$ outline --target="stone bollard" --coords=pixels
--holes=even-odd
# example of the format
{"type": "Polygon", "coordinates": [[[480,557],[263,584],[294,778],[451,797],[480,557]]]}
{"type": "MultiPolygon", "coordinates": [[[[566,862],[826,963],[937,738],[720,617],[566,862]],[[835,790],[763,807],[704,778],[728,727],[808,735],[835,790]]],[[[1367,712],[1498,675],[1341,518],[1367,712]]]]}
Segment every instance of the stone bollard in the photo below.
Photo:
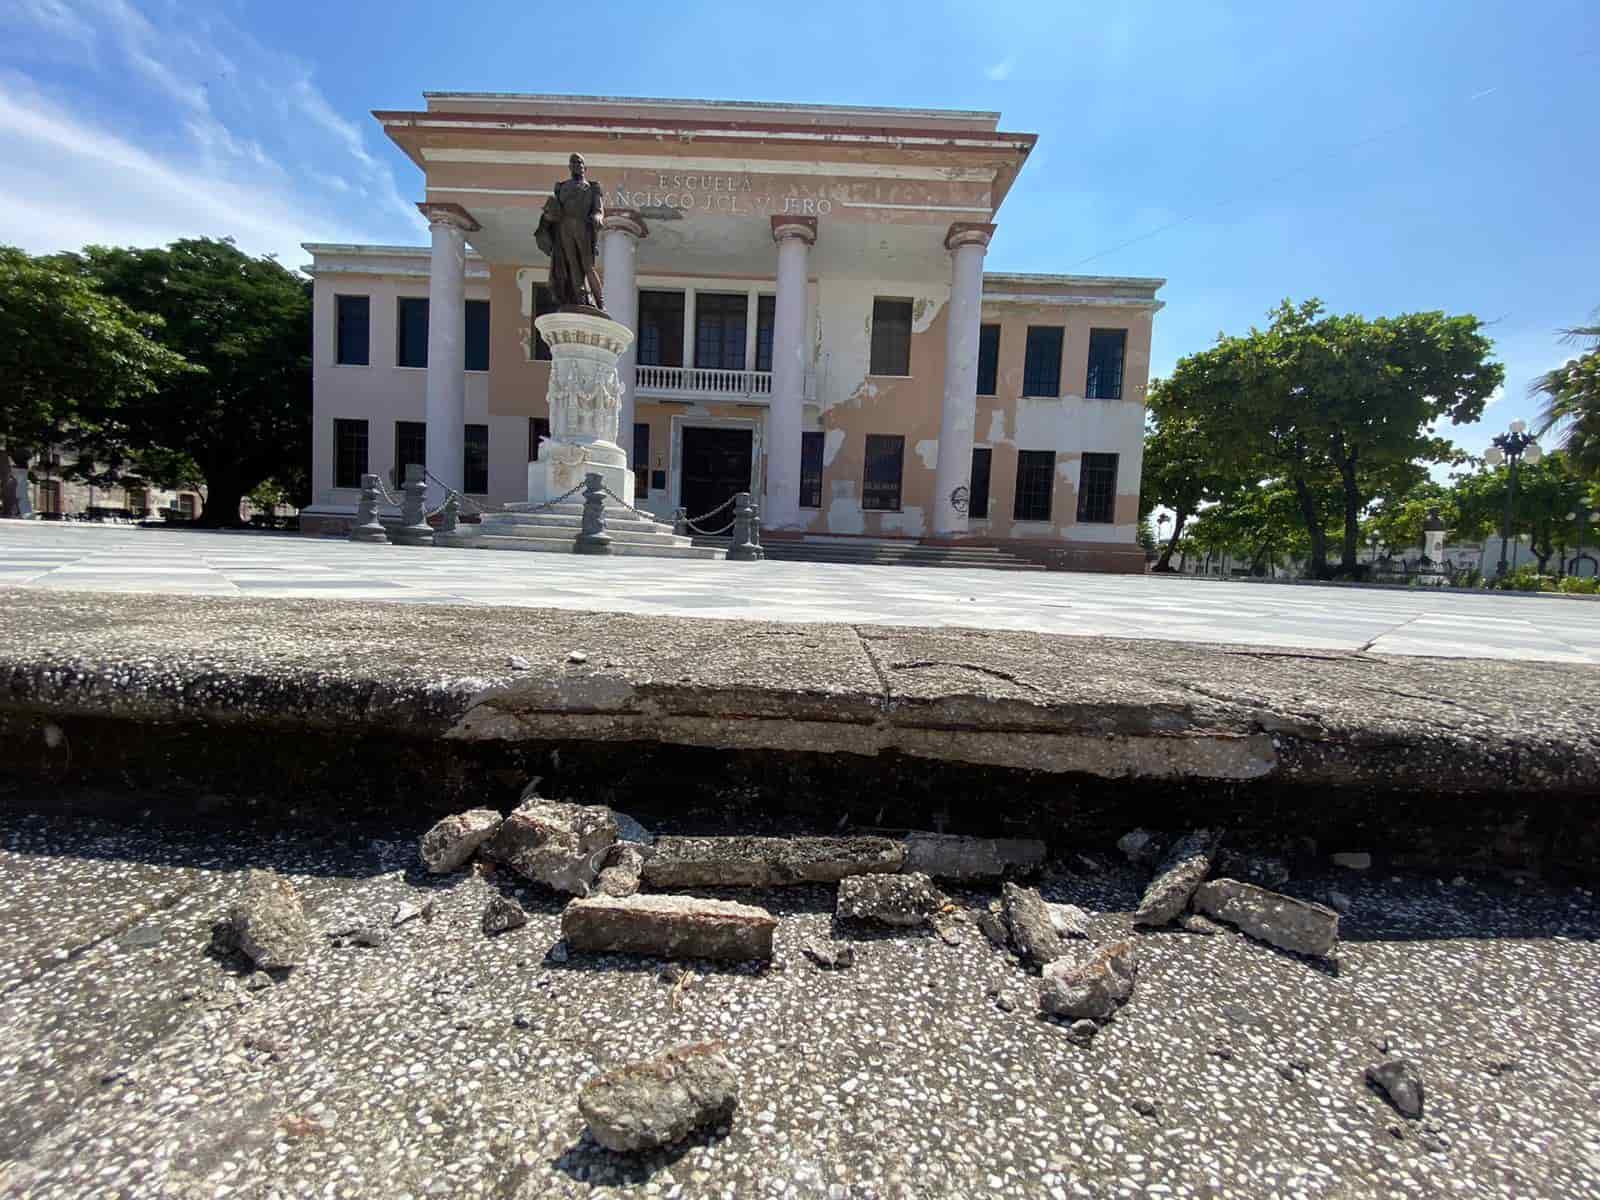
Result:
{"type": "Polygon", "coordinates": [[[406,464],[401,515],[401,525],[390,533],[390,539],[398,545],[432,545],[433,532],[424,515],[424,501],[426,486],[424,467],[419,464],[406,464]]]}
{"type": "Polygon", "coordinates": [[[690,535],[686,508],[679,507],[674,510],[673,517],[673,532],[675,536],[685,537],[690,535]]]}
{"type": "Polygon", "coordinates": [[[761,556],[761,552],[751,539],[753,509],[750,492],[741,492],[736,495],[734,506],[735,516],[732,541],[726,557],[730,561],[757,561],[761,556]]]}
{"type": "Polygon", "coordinates": [[[356,522],[349,531],[348,540],[355,542],[381,543],[390,541],[388,534],[378,517],[379,491],[379,477],[369,473],[361,476],[361,493],[356,516],[356,522]]]}
{"type": "Polygon", "coordinates": [[[602,477],[599,473],[586,473],[581,529],[574,543],[574,554],[612,554],[611,536],[606,532],[604,512],[605,495],[602,477]]]}
{"type": "Polygon", "coordinates": [[[755,556],[757,560],[765,560],[764,548],[762,547],[760,533],[761,529],[760,508],[758,504],[752,503],[752,510],[750,530],[750,540],[755,549],[755,556]]]}

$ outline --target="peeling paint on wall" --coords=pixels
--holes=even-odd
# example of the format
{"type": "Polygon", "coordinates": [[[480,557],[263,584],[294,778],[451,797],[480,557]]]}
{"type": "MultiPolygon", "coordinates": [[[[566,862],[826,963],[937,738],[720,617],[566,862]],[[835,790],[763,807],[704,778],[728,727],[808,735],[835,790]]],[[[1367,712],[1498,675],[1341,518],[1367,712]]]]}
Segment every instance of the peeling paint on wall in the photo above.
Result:
{"type": "Polygon", "coordinates": [[[835,458],[846,442],[847,432],[841,428],[831,428],[826,431],[824,439],[823,456],[823,462],[824,468],[831,466],[835,458]]]}
{"type": "Polygon", "coordinates": [[[1010,440],[1006,436],[1006,429],[1005,412],[1001,409],[995,409],[990,414],[990,425],[987,439],[991,445],[997,445],[1010,444],[1010,440]]]}
{"type": "Polygon", "coordinates": [[[925,467],[931,470],[935,469],[939,444],[937,439],[926,439],[918,442],[914,445],[914,450],[921,459],[925,467]]]}
{"type": "Polygon", "coordinates": [[[912,332],[916,334],[925,333],[937,318],[944,306],[945,298],[920,297],[913,301],[912,322],[912,332]]]}
{"type": "Polygon", "coordinates": [[[838,534],[862,534],[865,529],[865,519],[856,492],[855,480],[830,480],[831,499],[827,511],[827,532],[838,534]]]}
{"type": "Polygon", "coordinates": [[[898,512],[881,512],[881,528],[886,533],[896,534],[913,537],[920,537],[927,531],[923,507],[907,507],[898,512]]]}

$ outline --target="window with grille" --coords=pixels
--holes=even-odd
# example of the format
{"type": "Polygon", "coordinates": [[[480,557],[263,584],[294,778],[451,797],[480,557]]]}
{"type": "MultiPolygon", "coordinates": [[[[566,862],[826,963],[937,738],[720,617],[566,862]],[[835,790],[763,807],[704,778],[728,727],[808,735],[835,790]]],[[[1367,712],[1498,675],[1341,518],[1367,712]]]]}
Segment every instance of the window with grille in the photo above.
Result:
{"type": "Polygon", "coordinates": [[[683,366],[683,331],[685,308],[684,292],[641,290],[639,294],[637,364],[649,366],[683,366]]]}
{"type": "Polygon", "coordinates": [[[902,435],[866,435],[862,506],[863,510],[900,511],[904,440],[902,435]]]}
{"type": "Polygon", "coordinates": [[[1089,339],[1086,398],[1095,399],[1120,399],[1122,395],[1122,382],[1126,335],[1126,330],[1091,329],[1089,339]]]}
{"type": "Polygon", "coordinates": [[[343,365],[370,365],[370,296],[336,296],[336,363],[343,365]]]}
{"type": "Polygon", "coordinates": [[[405,468],[409,463],[426,467],[426,422],[396,421],[395,426],[395,458],[391,479],[393,486],[403,485],[405,477],[405,468]]]}
{"type": "Polygon", "coordinates": [[[757,312],[756,362],[755,369],[759,371],[770,372],[772,368],[775,322],[775,296],[764,295],[758,297],[757,312]]]}
{"type": "Polygon", "coordinates": [[[1059,397],[1064,328],[1060,326],[1029,326],[1027,333],[1025,355],[1023,395],[1030,397],[1059,397]]]}
{"type": "MultiPolygon", "coordinates": [[[[534,290],[535,320],[541,316],[558,311],[559,306],[553,293],[545,286],[539,286],[534,290]]],[[[550,349],[538,332],[536,323],[533,327],[533,360],[538,361],[549,361],[552,357],[550,349]]]]}
{"type": "Polygon", "coordinates": [[[343,419],[334,419],[334,486],[338,488],[360,488],[361,476],[368,472],[368,424],[367,420],[343,419]]]}
{"type": "Polygon", "coordinates": [[[488,425],[469,424],[464,427],[463,456],[463,492],[473,494],[486,494],[489,489],[488,425]]]}
{"type": "Polygon", "coordinates": [[[1118,455],[1114,453],[1084,453],[1081,458],[1078,497],[1077,520],[1081,523],[1112,523],[1114,519],[1118,455]]]}
{"type": "Polygon", "coordinates": [[[541,439],[549,437],[550,433],[550,424],[547,418],[534,417],[529,419],[527,462],[535,462],[539,460],[539,451],[541,439]]]}
{"type": "Polygon", "coordinates": [[[976,389],[977,395],[992,396],[997,394],[998,363],[1000,339],[1000,326],[996,324],[980,325],[977,383],[976,389]]]}
{"type": "Polygon", "coordinates": [[[402,367],[426,368],[428,359],[429,302],[427,298],[401,297],[397,303],[397,342],[396,364],[402,367]]]}
{"type": "Polygon", "coordinates": [[[1013,519],[1017,521],[1049,521],[1051,517],[1056,455],[1053,451],[1025,451],[1018,451],[1018,459],[1013,519]]]}
{"type": "Polygon", "coordinates": [[[489,371],[490,341],[490,302],[469,300],[465,304],[465,369],[469,371],[489,371]]]}
{"type": "Polygon", "coordinates": [[[969,519],[987,519],[989,515],[989,495],[992,460],[992,449],[988,448],[974,447],[972,455],[970,486],[969,519]]]}
{"type": "Polygon", "coordinates": [[[875,298],[873,307],[870,361],[870,373],[875,375],[910,376],[910,349],[912,325],[912,304],[910,300],[875,298]]]}
{"type": "Polygon", "coordinates": [[[820,432],[801,432],[801,460],[799,490],[799,507],[815,509],[821,508],[824,434],[820,432]]]}
{"type": "Polygon", "coordinates": [[[632,462],[635,478],[636,497],[647,497],[649,493],[650,461],[650,424],[643,422],[635,422],[633,429],[632,462]]]}
{"type": "Polygon", "coordinates": [[[702,368],[744,370],[748,306],[748,297],[744,294],[696,293],[695,300],[695,318],[696,338],[694,366],[702,368]]]}

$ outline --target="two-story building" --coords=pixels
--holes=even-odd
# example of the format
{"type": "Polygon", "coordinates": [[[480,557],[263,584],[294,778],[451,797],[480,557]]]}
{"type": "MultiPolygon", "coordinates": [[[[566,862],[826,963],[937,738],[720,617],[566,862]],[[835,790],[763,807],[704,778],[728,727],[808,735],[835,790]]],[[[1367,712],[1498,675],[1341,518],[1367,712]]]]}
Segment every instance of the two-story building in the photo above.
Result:
{"type": "Polygon", "coordinates": [[[743,489],[760,496],[765,538],[820,536],[1002,542],[1058,565],[1104,570],[1143,570],[1136,534],[1145,391],[1158,279],[984,272],[983,263],[1002,206],[1037,139],[1000,130],[996,113],[589,97],[429,93],[425,111],[374,114],[424,175],[431,248],[308,244],[315,287],[314,505],[301,516],[307,533],[338,533],[348,526],[364,471],[392,475],[412,461],[488,505],[527,499],[527,470],[547,429],[548,354],[530,324],[551,306],[534,234],[542,206],[576,150],[606,194],[601,260],[607,311],[637,334],[620,367],[625,390],[619,440],[632,457],[638,505],[668,520],[680,506],[693,518],[743,489]]]}

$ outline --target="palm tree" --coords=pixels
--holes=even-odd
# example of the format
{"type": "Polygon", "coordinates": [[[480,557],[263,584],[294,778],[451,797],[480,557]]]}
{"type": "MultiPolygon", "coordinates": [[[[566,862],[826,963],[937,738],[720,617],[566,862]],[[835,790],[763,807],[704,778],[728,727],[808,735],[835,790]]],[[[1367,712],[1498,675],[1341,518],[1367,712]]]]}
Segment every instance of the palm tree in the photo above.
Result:
{"type": "Polygon", "coordinates": [[[1577,357],[1535,379],[1531,386],[1531,393],[1544,397],[1537,421],[1537,432],[1542,435],[1559,426],[1553,447],[1565,451],[1571,466],[1581,474],[1600,479],[1600,323],[1562,331],[1565,341],[1587,344],[1587,349],[1577,357]]]}

